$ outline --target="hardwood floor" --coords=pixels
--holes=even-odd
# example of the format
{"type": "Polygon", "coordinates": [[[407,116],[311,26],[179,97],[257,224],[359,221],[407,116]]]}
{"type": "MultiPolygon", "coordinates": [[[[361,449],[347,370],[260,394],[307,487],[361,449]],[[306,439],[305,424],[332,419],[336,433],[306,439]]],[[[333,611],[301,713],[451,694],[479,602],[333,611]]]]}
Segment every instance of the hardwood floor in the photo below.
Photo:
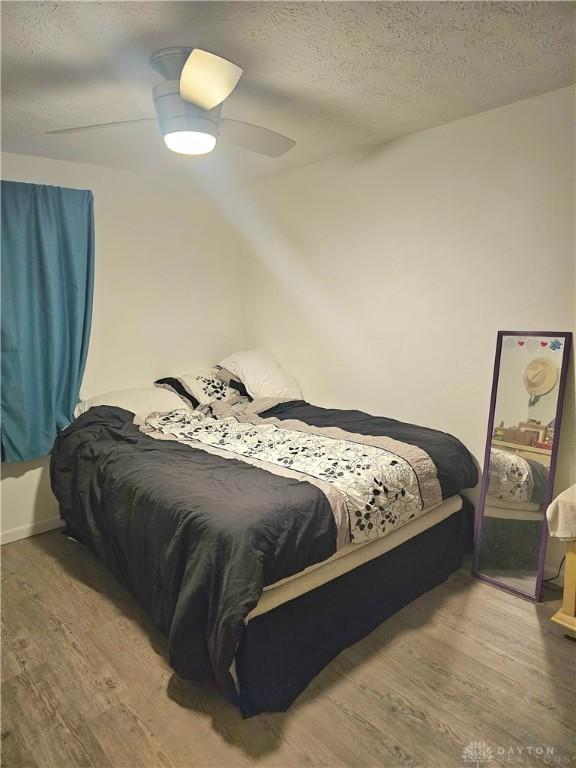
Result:
{"type": "Polygon", "coordinates": [[[56,531],[2,547],[2,765],[6,768],[139,767],[318,766],[405,766],[431,768],[551,765],[566,768],[574,764],[575,644],[563,637],[561,629],[549,621],[560,599],[535,606],[475,581],[462,572],[402,610],[362,641],[344,652],[318,676],[287,713],[262,715],[246,721],[212,689],[183,682],[172,673],[164,657],[165,644],[129,596],[86,549],[56,531]],[[491,753],[472,754],[485,746],[491,753]]]}

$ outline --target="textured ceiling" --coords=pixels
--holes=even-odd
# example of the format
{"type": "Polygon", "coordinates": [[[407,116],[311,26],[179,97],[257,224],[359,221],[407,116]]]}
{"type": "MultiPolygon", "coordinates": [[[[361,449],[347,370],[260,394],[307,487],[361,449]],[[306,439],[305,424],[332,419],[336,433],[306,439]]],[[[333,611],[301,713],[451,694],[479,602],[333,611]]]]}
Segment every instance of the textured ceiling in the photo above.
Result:
{"type": "Polygon", "coordinates": [[[258,123],[293,137],[298,145],[283,158],[269,159],[219,144],[215,153],[243,177],[267,175],[378,143],[574,83],[574,25],[576,4],[561,2],[304,2],[2,2],[2,106],[3,150],[146,171],[182,173],[194,162],[209,170],[214,158],[191,159],[175,156],[164,147],[155,124],[111,128],[76,135],[46,136],[45,131],[69,126],[153,116],[150,88],[159,78],[148,66],[147,55],[161,47],[179,45],[205,48],[238,62],[245,70],[239,86],[225,104],[224,115],[258,123]]]}

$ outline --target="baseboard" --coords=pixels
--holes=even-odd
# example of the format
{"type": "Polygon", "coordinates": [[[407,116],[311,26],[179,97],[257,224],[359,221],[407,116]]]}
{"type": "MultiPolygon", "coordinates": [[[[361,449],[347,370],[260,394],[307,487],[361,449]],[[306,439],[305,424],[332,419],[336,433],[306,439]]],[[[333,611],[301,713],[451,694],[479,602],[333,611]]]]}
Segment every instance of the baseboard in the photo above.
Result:
{"type": "Polygon", "coordinates": [[[59,516],[44,520],[36,521],[25,525],[2,531],[0,535],[0,544],[2,545],[26,538],[55,529],[62,527],[64,523],[59,516]]]}

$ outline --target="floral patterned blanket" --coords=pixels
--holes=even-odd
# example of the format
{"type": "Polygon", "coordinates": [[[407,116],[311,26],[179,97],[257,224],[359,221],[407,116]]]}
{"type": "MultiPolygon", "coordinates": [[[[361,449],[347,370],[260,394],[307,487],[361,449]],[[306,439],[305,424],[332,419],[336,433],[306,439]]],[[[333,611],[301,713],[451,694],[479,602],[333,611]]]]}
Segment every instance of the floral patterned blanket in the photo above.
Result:
{"type": "Polygon", "coordinates": [[[491,448],[490,455],[488,493],[493,497],[517,503],[531,502],[541,504],[546,497],[548,480],[548,468],[537,462],[523,457],[509,451],[491,448]]]}
{"type": "Polygon", "coordinates": [[[338,545],[364,542],[390,533],[442,501],[442,495],[433,461],[421,448],[390,438],[356,434],[334,427],[315,427],[296,420],[262,419],[257,415],[240,411],[217,418],[187,408],[166,413],[151,414],[141,428],[146,435],[159,439],[174,439],[218,454],[237,458],[277,474],[293,477],[314,484],[324,492],[332,508],[338,531],[338,545]]]}

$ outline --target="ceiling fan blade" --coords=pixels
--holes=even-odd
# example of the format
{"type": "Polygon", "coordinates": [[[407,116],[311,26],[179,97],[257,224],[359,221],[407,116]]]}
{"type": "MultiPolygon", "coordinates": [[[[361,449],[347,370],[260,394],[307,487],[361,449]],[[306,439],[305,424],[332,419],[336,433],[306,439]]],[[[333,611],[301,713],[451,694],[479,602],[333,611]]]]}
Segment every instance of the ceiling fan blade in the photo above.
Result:
{"type": "Polygon", "coordinates": [[[94,129],[112,127],[122,125],[141,123],[156,122],[156,118],[143,118],[141,119],[137,119],[111,122],[99,124],[94,124],[47,131],[46,133],[51,135],[72,133],[75,132],[81,132],[94,129]]]}
{"type": "Polygon", "coordinates": [[[180,77],[180,94],[183,99],[196,105],[205,110],[210,110],[216,107],[230,95],[238,83],[243,71],[239,66],[219,56],[200,49],[194,49],[190,54],[182,70],[180,77]]]}
{"type": "Polygon", "coordinates": [[[257,125],[225,118],[221,118],[220,123],[220,134],[227,140],[245,149],[271,157],[277,157],[287,152],[295,145],[295,141],[283,135],[257,125]]]}

